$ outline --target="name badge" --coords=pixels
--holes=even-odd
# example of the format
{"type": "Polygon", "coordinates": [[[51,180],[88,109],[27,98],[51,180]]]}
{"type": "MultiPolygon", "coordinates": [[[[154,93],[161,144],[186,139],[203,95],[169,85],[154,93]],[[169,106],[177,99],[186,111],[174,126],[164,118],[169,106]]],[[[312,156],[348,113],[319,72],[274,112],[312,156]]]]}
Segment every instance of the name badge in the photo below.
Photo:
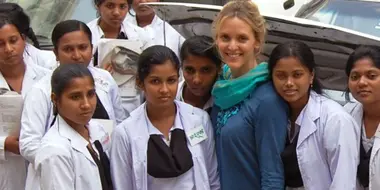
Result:
{"type": "Polygon", "coordinates": [[[207,135],[202,125],[197,127],[196,127],[192,129],[187,133],[189,135],[187,135],[191,146],[193,146],[205,140],[206,138],[207,140],[207,135]]]}

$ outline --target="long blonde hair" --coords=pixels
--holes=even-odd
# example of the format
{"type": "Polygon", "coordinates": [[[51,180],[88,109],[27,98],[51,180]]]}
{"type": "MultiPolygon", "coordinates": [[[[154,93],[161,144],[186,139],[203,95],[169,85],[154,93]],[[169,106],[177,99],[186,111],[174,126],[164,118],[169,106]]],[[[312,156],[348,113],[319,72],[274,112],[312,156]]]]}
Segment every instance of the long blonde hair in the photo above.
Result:
{"type": "Polygon", "coordinates": [[[212,33],[214,40],[216,40],[222,23],[228,18],[232,18],[236,17],[246,22],[251,28],[253,32],[256,41],[258,41],[259,45],[258,53],[260,52],[265,40],[266,30],[265,25],[265,21],[258,9],[257,5],[250,0],[234,0],[227,3],[223,8],[214,21],[212,27],[212,33]]]}

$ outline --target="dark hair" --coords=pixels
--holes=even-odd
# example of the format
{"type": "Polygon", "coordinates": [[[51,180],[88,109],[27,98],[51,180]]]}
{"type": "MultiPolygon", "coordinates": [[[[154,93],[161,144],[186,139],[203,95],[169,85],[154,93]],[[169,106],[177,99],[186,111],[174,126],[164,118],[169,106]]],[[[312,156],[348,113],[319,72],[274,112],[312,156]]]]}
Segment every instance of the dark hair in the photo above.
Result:
{"type": "MultiPolygon", "coordinates": [[[[348,78],[356,62],[364,58],[368,58],[372,60],[374,64],[374,66],[380,69],[380,48],[375,46],[371,46],[363,45],[357,48],[350,54],[348,59],[346,65],[345,71],[348,78]]],[[[345,97],[347,101],[350,101],[349,95],[350,91],[348,87],[347,88],[345,93],[345,97]]]]}
{"type": "Polygon", "coordinates": [[[174,52],[169,48],[165,46],[159,45],[154,45],[144,50],[140,55],[139,60],[138,58],[137,78],[142,82],[149,74],[153,65],[159,65],[163,64],[168,60],[170,60],[173,64],[179,76],[179,65],[180,63],[178,58],[174,52]]]}
{"type": "MultiPolygon", "coordinates": [[[[94,0],[94,3],[96,7],[98,7],[106,1],[107,0],[94,0]]],[[[128,8],[130,11],[131,7],[131,6],[133,2],[133,0],[126,0],[128,5],[128,8]]],[[[99,11],[98,14],[97,12],[98,16],[100,16],[99,11]]]]}
{"type": "Polygon", "coordinates": [[[61,37],[68,33],[78,31],[82,31],[86,33],[91,44],[92,44],[92,35],[91,31],[88,26],[84,23],[80,21],[76,20],[66,20],[57,24],[54,28],[52,32],[52,37],[51,37],[54,48],[57,49],[59,45],[59,41],[61,37]]]}
{"type": "Polygon", "coordinates": [[[94,79],[91,73],[87,67],[88,66],[86,66],[82,64],[60,64],[54,71],[52,75],[51,80],[52,93],[53,93],[58,97],[60,97],[64,91],[73,79],[75,78],[90,77],[92,81],[93,85],[94,83],[94,79]]]}
{"type": "Polygon", "coordinates": [[[190,56],[196,56],[205,57],[209,59],[219,68],[221,67],[222,63],[222,62],[218,55],[216,48],[213,43],[213,39],[210,37],[202,35],[203,36],[193,36],[189,38],[183,43],[180,52],[181,63],[182,62],[190,56]]]}
{"type": "Polygon", "coordinates": [[[0,13],[3,13],[7,14],[12,21],[17,27],[19,30],[19,32],[29,38],[33,43],[33,44],[36,48],[40,48],[40,46],[36,36],[33,30],[30,25],[30,20],[29,16],[25,13],[22,7],[15,3],[1,3],[0,6],[0,13]]]}
{"type": "MultiPolygon", "coordinates": [[[[95,86],[94,79],[91,73],[87,67],[85,65],[81,64],[60,64],[54,71],[51,78],[51,90],[56,96],[57,97],[61,97],[64,91],[69,85],[72,81],[72,79],[77,78],[90,77],[93,85],[95,86]]],[[[56,106],[54,104],[54,111],[53,109],[54,119],[50,125],[51,127],[54,123],[58,114],[58,111],[56,106]]]]}
{"type": "MultiPolygon", "coordinates": [[[[94,0],[94,4],[97,6],[99,6],[107,0],[94,0]]],[[[127,0],[128,5],[130,8],[130,6],[133,2],[133,0],[127,0]]]]}
{"type": "Polygon", "coordinates": [[[321,94],[322,94],[322,89],[320,84],[317,78],[315,70],[316,64],[314,59],[314,55],[309,46],[302,42],[298,41],[291,41],[279,45],[273,49],[270,56],[268,61],[268,65],[270,76],[271,77],[273,73],[273,70],[277,63],[280,59],[290,57],[294,57],[298,59],[303,65],[307,67],[310,72],[314,72],[314,78],[311,89],[315,91],[316,93],[321,94]]]}

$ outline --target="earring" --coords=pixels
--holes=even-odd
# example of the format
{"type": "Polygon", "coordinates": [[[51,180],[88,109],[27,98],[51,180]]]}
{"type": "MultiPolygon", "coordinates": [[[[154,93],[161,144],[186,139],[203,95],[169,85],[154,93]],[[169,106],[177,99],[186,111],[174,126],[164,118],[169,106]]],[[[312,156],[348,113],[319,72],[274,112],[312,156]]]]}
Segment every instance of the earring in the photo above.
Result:
{"type": "Polygon", "coordinates": [[[313,84],[311,84],[310,86],[312,89],[313,85],[313,84]]]}

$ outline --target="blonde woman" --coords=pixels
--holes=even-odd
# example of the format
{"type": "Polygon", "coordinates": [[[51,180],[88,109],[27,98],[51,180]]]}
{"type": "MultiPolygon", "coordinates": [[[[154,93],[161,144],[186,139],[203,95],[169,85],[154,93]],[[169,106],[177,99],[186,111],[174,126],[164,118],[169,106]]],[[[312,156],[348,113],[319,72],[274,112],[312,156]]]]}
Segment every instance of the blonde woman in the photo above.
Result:
{"type": "Polygon", "coordinates": [[[228,2],[223,8],[214,22],[214,37],[217,47],[222,59],[226,64],[223,69],[223,74],[215,84],[212,93],[215,103],[211,115],[215,132],[216,146],[220,175],[221,189],[284,189],[284,182],[283,166],[280,155],[284,148],[287,129],[287,105],[276,93],[272,83],[268,81],[269,77],[267,63],[258,63],[256,59],[264,42],[265,30],[265,23],[256,6],[252,1],[239,1],[228,2]]]}

